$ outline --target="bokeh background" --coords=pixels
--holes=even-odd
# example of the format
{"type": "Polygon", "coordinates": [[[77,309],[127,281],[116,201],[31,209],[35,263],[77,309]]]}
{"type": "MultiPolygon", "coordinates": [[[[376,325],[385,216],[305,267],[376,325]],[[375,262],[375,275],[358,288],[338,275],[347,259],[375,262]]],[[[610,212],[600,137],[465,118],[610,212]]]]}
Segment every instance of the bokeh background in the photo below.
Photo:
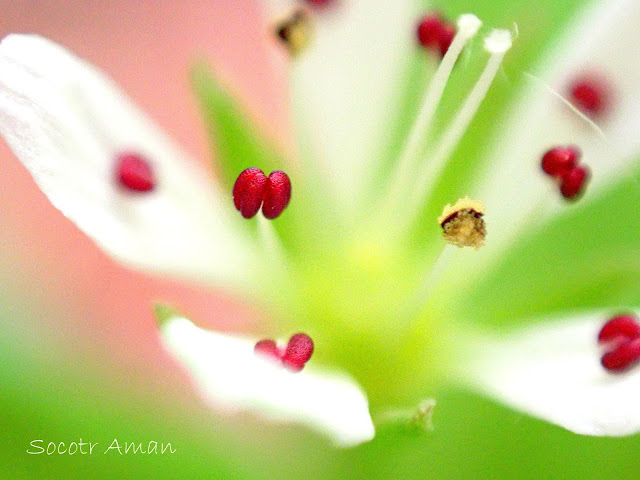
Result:
{"type": "MultiPolygon", "coordinates": [[[[150,306],[155,299],[175,304],[201,324],[220,330],[257,330],[269,319],[257,309],[228,294],[136,273],[116,265],[50,204],[3,142],[0,146],[0,454],[0,479],[230,478],[249,479],[416,478],[633,479],[640,475],[640,438],[584,438],[514,412],[474,395],[452,390],[439,397],[433,434],[416,437],[393,431],[382,431],[372,443],[347,451],[336,450],[325,440],[297,427],[267,424],[249,415],[225,415],[202,406],[179,367],[160,348],[150,306]],[[112,440],[172,442],[178,453],[163,456],[103,455],[27,455],[30,440],[72,442],[81,439],[108,446],[112,440]]],[[[188,81],[188,70],[193,60],[206,58],[236,91],[268,134],[287,145],[286,60],[269,46],[258,4],[253,0],[200,0],[137,2],[125,0],[1,0],[0,36],[12,32],[36,32],[54,39],[108,72],[146,111],[204,165],[212,164],[207,140],[188,81]]],[[[543,48],[555,41],[554,25],[562,26],[584,2],[576,0],[548,2],[544,9],[527,0],[460,0],[436,5],[451,16],[471,10],[490,25],[510,27],[516,21],[521,34],[515,54],[519,66],[533,63],[543,48]]]]}

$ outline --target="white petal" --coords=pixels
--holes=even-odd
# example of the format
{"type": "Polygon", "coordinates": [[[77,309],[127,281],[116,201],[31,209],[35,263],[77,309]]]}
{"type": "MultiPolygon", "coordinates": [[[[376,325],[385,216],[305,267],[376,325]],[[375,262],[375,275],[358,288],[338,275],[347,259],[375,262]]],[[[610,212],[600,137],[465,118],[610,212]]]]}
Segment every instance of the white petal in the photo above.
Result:
{"type": "Polygon", "coordinates": [[[481,347],[472,349],[465,365],[464,377],[470,385],[512,407],[561,426],[576,433],[590,435],[615,436],[629,435],[640,431],[640,409],[637,402],[640,397],[640,367],[621,374],[609,374],[600,364],[601,351],[597,344],[598,332],[607,319],[607,313],[594,313],[588,315],[540,324],[499,337],[487,338],[481,347]]]}
{"type": "Polygon", "coordinates": [[[210,180],[146,117],[125,96],[106,76],[56,44],[38,36],[10,35],[0,42],[0,132],[52,203],[107,252],[126,264],[162,273],[193,276],[200,280],[214,278],[234,279],[240,276],[247,257],[242,239],[231,229],[232,223],[225,215],[210,180]],[[115,155],[123,150],[139,152],[151,159],[157,175],[158,185],[153,192],[143,195],[124,193],[116,185],[113,172],[115,155]]]}
{"type": "Polygon", "coordinates": [[[336,443],[343,446],[351,446],[373,439],[374,429],[368,409],[368,403],[365,395],[354,381],[346,376],[315,371],[308,366],[300,373],[292,373],[271,361],[253,353],[254,340],[226,335],[200,329],[184,318],[175,317],[161,326],[164,344],[169,351],[184,363],[205,400],[209,401],[215,408],[226,408],[232,410],[246,410],[259,413],[268,418],[279,421],[291,421],[301,423],[329,436],[336,443]]]}
{"type": "Polygon", "coordinates": [[[341,200],[350,201],[344,205],[352,205],[373,171],[382,149],[389,123],[389,116],[402,93],[399,89],[411,55],[416,49],[415,26],[419,16],[418,1],[398,0],[375,5],[369,0],[335,1],[323,9],[311,9],[314,26],[314,35],[309,48],[293,59],[292,98],[301,125],[304,148],[311,148],[322,174],[326,176],[341,200]]]}
{"type": "MultiPolygon", "coordinates": [[[[529,82],[507,121],[500,131],[498,143],[490,152],[489,160],[492,164],[485,181],[474,195],[484,203],[487,209],[486,219],[495,245],[499,245],[525,222],[529,226],[548,217],[551,213],[566,212],[568,208],[553,180],[542,173],[540,166],[541,155],[552,146],[576,144],[583,150],[582,162],[592,170],[592,179],[586,190],[586,196],[597,194],[598,190],[619,177],[640,152],[640,82],[640,31],[637,27],[640,17],[640,2],[633,0],[600,1],[574,24],[561,45],[544,63],[549,66],[529,82]],[[591,125],[570,109],[554,92],[566,96],[569,86],[576,76],[591,72],[601,73],[610,79],[614,95],[611,112],[596,120],[606,139],[591,125]]],[[[488,240],[486,254],[492,247],[488,240]]]]}

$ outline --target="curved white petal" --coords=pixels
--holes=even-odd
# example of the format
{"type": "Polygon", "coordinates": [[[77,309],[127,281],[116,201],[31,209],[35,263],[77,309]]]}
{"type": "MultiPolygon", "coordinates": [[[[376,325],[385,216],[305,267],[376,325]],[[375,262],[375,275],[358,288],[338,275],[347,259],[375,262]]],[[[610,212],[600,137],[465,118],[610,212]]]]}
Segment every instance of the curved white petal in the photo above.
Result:
{"type": "Polygon", "coordinates": [[[568,207],[553,180],[541,172],[540,161],[543,153],[552,146],[576,144],[583,151],[582,162],[592,170],[592,179],[586,190],[587,198],[625,172],[625,168],[640,152],[640,89],[640,31],[637,27],[640,17],[640,2],[633,0],[599,1],[575,22],[558,49],[543,62],[548,66],[534,77],[530,77],[526,88],[500,131],[497,146],[489,151],[491,165],[484,183],[479,186],[476,196],[487,208],[486,219],[491,232],[484,255],[495,245],[499,249],[524,222],[529,226],[548,217],[552,213],[567,211],[568,207]],[[578,76],[596,72],[608,78],[611,85],[613,98],[610,111],[600,118],[595,118],[596,127],[572,111],[556,94],[566,96],[570,84],[578,76]]]}
{"type": "Polygon", "coordinates": [[[629,435],[640,431],[640,409],[637,404],[640,397],[640,367],[621,374],[610,374],[600,364],[601,351],[597,343],[598,332],[607,319],[607,313],[593,313],[586,315],[540,324],[502,336],[488,337],[480,347],[471,349],[464,366],[464,380],[472,387],[512,407],[566,428],[576,433],[590,435],[615,436],[629,435]]]}
{"type": "Polygon", "coordinates": [[[224,213],[223,199],[216,195],[211,181],[103,74],[56,44],[41,37],[29,35],[9,35],[0,42],[0,132],[52,203],[108,253],[127,264],[161,273],[193,276],[200,280],[219,279],[236,279],[242,276],[244,262],[248,260],[243,241],[232,229],[233,223],[224,213]],[[149,194],[137,195],[121,191],[114,180],[115,155],[123,151],[136,151],[148,157],[156,171],[157,188],[149,194]]]}
{"type": "MultiPolygon", "coordinates": [[[[292,60],[292,99],[300,124],[303,148],[310,148],[315,155],[313,161],[321,164],[317,167],[335,189],[340,201],[357,199],[379,157],[389,124],[389,115],[400,96],[399,88],[410,56],[416,49],[415,26],[420,14],[419,3],[412,0],[396,0],[383,4],[374,4],[369,0],[334,1],[322,8],[310,8],[309,13],[313,27],[313,36],[309,46],[292,60]]],[[[284,12],[287,4],[300,3],[280,0],[264,0],[272,15],[284,12]]]]}
{"type": "Polygon", "coordinates": [[[368,409],[368,403],[365,395],[354,381],[345,376],[318,372],[307,366],[301,373],[292,373],[274,362],[256,355],[253,351],[255,340],[225,335],[200,329],[184,318],[174,317],[160,327],[165,347],[184,364],[203,397],[215,407],[256,412],[273,420],[299,422],[331,437],[335,443],[344,446],[351,446],[373,439],[374,429],[368,409]]]}

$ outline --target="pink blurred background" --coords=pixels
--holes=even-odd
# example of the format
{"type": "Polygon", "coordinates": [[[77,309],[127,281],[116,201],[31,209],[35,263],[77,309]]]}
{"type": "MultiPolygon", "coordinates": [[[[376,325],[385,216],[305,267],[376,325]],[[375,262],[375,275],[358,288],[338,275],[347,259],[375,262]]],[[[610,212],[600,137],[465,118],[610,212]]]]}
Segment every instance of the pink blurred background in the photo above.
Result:
{"type": "MultiPolygon", "coordinates": [[[[283,59],[268,47],[257,2],[250,0],[132,2],[128,0],[64,0],[53,2],[30,0],[1,0],[0,35],[15,32],[39,33],[57,41],[109,73],[134,100],[195,157],[208,166],[211,162],[205,132],[189,86],[188,71],[192,60],[207,58],[233,86],[263,126],[269,118],[270,133],[282,141],[285,123],[283,59]]],[[[83,234],[50,205],[26,171],[3,142],[0,146],[0,202],[4,207],[0,222],[3,238],[0,244],[0,269],[3,273],[3,295],[5,304],[18,306],[36,328],[59,333],[57,342],[62,351],[77,351],[93,358],[101,358],[114,344],[118,345],[119,355],[106,355],[122,369],[133,363],[156,362],[158,375],[168,364],[158,347],[151,307],[154,299],[172,303],[201,323],[220,330],[248,328],[254,322],[266,321],[260,314],[227,295],[216,293],[205,288],[154,278],[122,268],[107,257],[83,234]]]]}

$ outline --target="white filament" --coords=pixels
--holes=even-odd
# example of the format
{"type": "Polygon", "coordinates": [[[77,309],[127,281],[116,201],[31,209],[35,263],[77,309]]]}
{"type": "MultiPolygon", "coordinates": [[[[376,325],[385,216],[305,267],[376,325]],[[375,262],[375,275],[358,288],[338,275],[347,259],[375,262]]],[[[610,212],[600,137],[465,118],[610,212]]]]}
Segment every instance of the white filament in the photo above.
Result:
{"type": "Polygon", "coordinates": [[[607,141],[607,136],[599,126],[583,113],[562,95],[539,78],[528,72],[524,72],[524,76],[547,90],[552,95],[557,98],[575,114],[599,135],[603,140],[607,141]]]}
{"type": "Polygon", "coordinates": [[[285,250],[271,221],[259,213],[257,216],[258,218],[258,228],[262,244],[266,257],[278,267],[281,268],[285,265],[287,265],[285,250]]]}
{"type": "Polygon", "coordinates": [[[421,108],[417,118],[413,125],[400,157],[391,186],[389,196],[391,203],[402,190],[402,186],[405,184],[427,134],[453,68],[461,52],[470,39],[474,37],[482,23],[474,14],[462,14],[457,21],[458,32],[430,82],[424,95],[421,108]]]}
{"type": "Polygon", "coordinates": [[[426,270],[421,282],[413,293],[409,300],[406,314],[407,318],[414,318],[428,303],[432,296],[432,292],[437,287],[438,283],[445,273],[447,268],[459,250],[459,248],[446,243],[443,249],[436,259],[434,263],[430,264],[426,270]]]}
{"type": "Polygon", "coordinates": [[[409,210],[413,212],[418,212],[425,199],[427,193],[437,180],[451,154],[465,132],[483,100],[499,69],[505,54],[512,46],[511,33],[505,30],[494,30],[485,38],[484,47],[491,55],[481,75],[451,124],[436,147],[434,155],[430,156],[416,176],[418,180],[409,210]]]}

